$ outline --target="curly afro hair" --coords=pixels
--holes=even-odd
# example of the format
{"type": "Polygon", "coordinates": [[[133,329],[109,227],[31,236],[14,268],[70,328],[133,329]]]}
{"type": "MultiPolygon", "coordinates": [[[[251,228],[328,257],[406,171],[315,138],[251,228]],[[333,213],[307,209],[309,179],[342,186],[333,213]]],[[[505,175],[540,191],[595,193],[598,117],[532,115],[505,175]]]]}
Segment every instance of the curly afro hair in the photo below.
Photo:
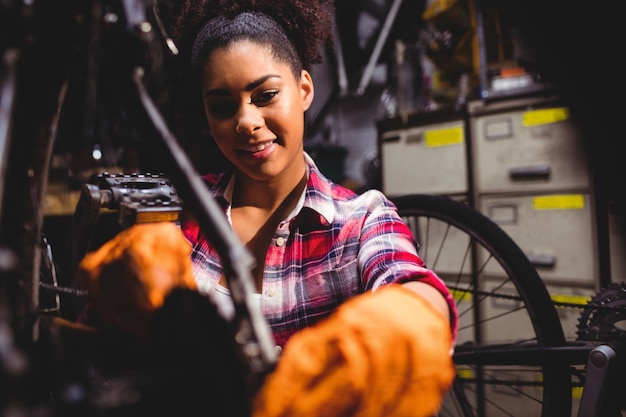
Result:
{"type": "Polygon", "coordinates": [[[192,47],[195,37],[208,20],[220,16],[231,18],[245,12],[261,13],[270,17],[278,23],[292,42],[304,69],[310,69],[311,65],[322,62],[324,48],[332,48],[334,31],[334,4],[333,0],[223,0],[183,0],[173,11],[172,27],[171,32],[180,50],[183,57],[190,57],[192,47]]]}

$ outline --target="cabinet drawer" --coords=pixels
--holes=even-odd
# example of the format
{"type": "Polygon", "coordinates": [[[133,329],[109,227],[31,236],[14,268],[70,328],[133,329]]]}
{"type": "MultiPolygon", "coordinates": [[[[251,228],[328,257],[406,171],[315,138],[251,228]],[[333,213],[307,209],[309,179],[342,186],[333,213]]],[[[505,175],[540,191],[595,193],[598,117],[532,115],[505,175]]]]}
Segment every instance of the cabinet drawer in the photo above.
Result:
{"type": "Polygon", "coordinates": [[[589,194],[554,194],[532,195],[526,195],[503,197],[480,197],[477,201],[477,208],[501,227],[520,247],[528,256],[542,278],[549,282],[591,285],[597,281],[596,237],[591,204],[589,194]]]}
{"type": "Polygon", "coordinates": [[[502,107],[492,112],[488,112],[488,107],[474,107],[470,119],[470,125],[475,176],[475,190],[479,193],[522,191],[554,191],[564,189],[579,189],[589,187],[590,183],[586,154],[582,135],[576,124],[571,118],[568,108],[557,104],[549,104],[539,101],[507,109],[502,107]]]}
{"type": "Polygon", "coordinates": [[[380,142],[382,185],[383,192],[389,195],[397,195],[413,193],[454,194],[466,193],[468,189],[466,145],[464,123],[463,119],[448,122],[388,131],[381,133],[379,138],[380,142]]]}

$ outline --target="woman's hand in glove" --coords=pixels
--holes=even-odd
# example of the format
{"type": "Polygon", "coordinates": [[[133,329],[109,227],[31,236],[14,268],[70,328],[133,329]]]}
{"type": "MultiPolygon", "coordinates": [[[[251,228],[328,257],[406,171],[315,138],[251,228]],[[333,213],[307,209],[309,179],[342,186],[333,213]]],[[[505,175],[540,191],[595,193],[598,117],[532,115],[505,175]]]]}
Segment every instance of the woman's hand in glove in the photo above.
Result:
{"type": "Polygon", "coordinates": [[[78,277],[83,287],[87,289],[91,307],[103,324],[130,334],[141,337],[147,337],[149,320],[156,309],[162,305],[165,298],[174,287],[197,289],[191,270],[191,247],[178,226],[170,222],[137,224],[122,231],[95,251],[86,255],[80,263],[78,277]]]}
{"type": "Polygon", "coordinates": [[[443,396],[452,383],[455,373],[451,355],[452,332],[448,320],[426,299],[401,285],[390,285],[375,292],[361,295],[349,300],[327,319],[294,335],[287,344],[275,371],[268,376],[256,399],[253,417],[345,417],[349,416],[368,417],[417,417],[434,415],[440,406],[443,396]]]}

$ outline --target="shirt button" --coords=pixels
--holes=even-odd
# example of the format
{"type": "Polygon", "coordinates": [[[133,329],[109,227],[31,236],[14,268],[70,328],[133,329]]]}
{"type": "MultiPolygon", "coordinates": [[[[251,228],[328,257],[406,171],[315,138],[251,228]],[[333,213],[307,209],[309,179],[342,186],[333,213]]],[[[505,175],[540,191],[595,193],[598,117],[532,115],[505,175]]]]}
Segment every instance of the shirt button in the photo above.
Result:
{"type": "Polygon", "coordinates": [[[285,239],[282,237],[278,237],[276,240],[276,245],[280,247],[285,245],[285,239]]]}
{"type": "Polygon", "coordinates": [[[267,291],[267,295],[270,297],[274,297],[276,293],[274,289],[270,289],[267,291]]]}

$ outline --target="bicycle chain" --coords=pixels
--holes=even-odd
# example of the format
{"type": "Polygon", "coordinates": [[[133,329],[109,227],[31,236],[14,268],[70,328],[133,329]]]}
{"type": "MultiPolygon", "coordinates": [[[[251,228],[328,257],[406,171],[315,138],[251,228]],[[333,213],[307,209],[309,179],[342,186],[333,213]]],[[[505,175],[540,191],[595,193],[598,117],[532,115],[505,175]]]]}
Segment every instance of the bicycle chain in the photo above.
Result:
{"type": "MultiPolygon", "coordinates": [[[[470,293],[473,295],[495,298],[517,301],[524,302],[524,301],[520,296],[516,295],[507,294],[477,290],[470,289],[451,286],[447,286],[452,292],[466,293],[470,293]]],[[[593,299],[587,303],[574,303],[552,300],[553,306],[558,307],[579,308],[583,309],[592,308],[600,310],[600,309],[613,310],[626,311],[626,306],[618,306],[604,305],[594,302],[593,299]]],[[[601,291],[597,293],[602,293],[602,289],[601,291]]]]}
{"type": "MultiPolygon", "coordinates": [[[[577,325],[577,340],[597,342],[607,342],[613,340],[626,340],[626,331],[622,323],[626,321],[626,283],[612,283],[598,291],[587,303],[576,303],[551,300],[555,307],[564,308],[578,308],[582,310],[577,325]]],[[[524,302],[521,296],[488,291],[475,290],[450,286],[450,291],[462,294],[470,294],[483,298],[494,298],[524,302]]]]}

